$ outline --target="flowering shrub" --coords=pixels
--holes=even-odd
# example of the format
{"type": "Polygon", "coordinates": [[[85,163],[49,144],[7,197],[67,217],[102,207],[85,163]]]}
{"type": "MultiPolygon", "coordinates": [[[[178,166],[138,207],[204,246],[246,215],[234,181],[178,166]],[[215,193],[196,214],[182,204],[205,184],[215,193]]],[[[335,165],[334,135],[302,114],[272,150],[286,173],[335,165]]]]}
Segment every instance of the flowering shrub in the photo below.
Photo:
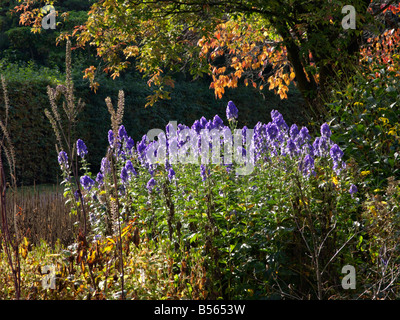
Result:
{"type": "Polygon", "coordinates": [[[226,109],[228,125],[217,115],[212,119],[200,118],[190,127],[183,124],[169,123],[164,131],[155,129],[150,131],[135,143],[122,125],[108,132],[109,147],[97,174],[91,173],[85,157],[89,151],[82,140],[77,141],[76,146],[82,173],[79,179],[82,190],[82,198],[76,189],[67,164],[68,155],[61,150],[58,159],[64,176],[68,201],[74,203],[73,211],[77,212],[84,206],[88,211],[89,237],[96,243],[106,245],[120,230],[128,225],[135,229],[143,242],[167,246],[172,259],[181,265],[201,256],[207,257],[201,262],[211,280],[203,285],[202,296],[234,298],[256,296],[293,294],[294,290],[305,295],[313,293],[322,298],[327,292],[327,281],[331,285],[340,281],[340,267],[335,262],[340,255],[342,260],[351,257],[350,243],[357,230],[357,188],[351,182],[341,148],[331,140],[332,131],[326,122],[321,127],[321,135],[313,139],[306,127],[298,128],[296,124],[289,126],[277,110],[271,112],[272,121],[266,124],[259,121],[253,130],[248,128],[237,129],[238,110],[231,100],[226,109]],[[305,285],[304,277],[316,285],[305,285]]]}

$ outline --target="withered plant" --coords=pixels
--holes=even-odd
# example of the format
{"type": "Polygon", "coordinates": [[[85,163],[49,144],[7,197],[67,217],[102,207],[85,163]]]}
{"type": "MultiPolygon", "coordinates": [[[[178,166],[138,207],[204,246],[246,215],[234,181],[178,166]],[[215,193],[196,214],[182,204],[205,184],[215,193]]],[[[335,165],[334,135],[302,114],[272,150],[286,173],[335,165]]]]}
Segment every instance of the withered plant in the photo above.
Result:
{"type": "Polygon", "coordinates": [[[19,231],[17,225],[17,207],[15,195],[17,191],[16,170],[16,161],[14,149],[11,139],[10,133],[7,127],[9,115],[9,102],[5,79],[1,76],[2,87],[4,96],[5,112],[5,119],[0,121],[1,132],[0,147],[0,201],[1,223],[1,237],[7,257],[8,263],[11,270],[14,283],[15,297],[17,300],[20,298],[21,288],[20,259],[19,252],[19,244],[20,240],[19,231]],[[14,228],[14,232],[12,232],[8,223],[7,212],[7,199],[6,195],[7,191],[7,187],[11,190],[12,199],[11,197],[12,205],[13,220],[14,228]],[[9,167],[10,182],[7,182],[4,169],[3,160],[3,153],[4,155],[9,167]]]}
{"type": "MultiPolygon", "coordinates": [[[[82,195],[82,188],[78,176],[78,161],[76,151],[76,136],[76,126],[78,119],[78,114],[82,111],[84,104],[80,98],[77,102],[75,102],[74,89],[71,73],[71,42],[67,40],[66,49],[66,58],[65,62],[66,66],[66,86],[59,85],[54,89],[48,86],[47,91],[51,107],[51,110],[45,109],[45,113],[51,124],[57,139],[56,149],[57,154],[62,150],[67,152],[70,157],[69,163],[80,200],[82,204],[84,203],[82,195]],[[62,101],[62,115],[57,104],[62,95],[64,97],[64,101],[62,101]]],[[[84,224],[84,235],[87,235],[87,217],[84,205],[80,206],[84,224]]],[[[71,200],[75,201],[72,190],[70,196],[71,200]]]]}

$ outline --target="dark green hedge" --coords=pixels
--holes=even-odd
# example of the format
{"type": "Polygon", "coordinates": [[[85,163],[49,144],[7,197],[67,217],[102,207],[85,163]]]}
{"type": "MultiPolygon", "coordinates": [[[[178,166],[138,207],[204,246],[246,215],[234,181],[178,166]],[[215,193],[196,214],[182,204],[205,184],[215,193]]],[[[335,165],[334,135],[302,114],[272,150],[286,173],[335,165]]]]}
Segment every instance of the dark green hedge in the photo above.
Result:
{"type": "MultiPolygon", "coordinates": [[[[34,183],[43,183],[54,180],[58,173],[57,162],[55,147],[55,138],[44,112],[48,104],[46,92],[46,86],[50,83],[44,80],[29,83],[9,82],[7,88],[9,95],[10,105],[8,131],[13,141],[16,157],[17,182],[25,185],[34,183]]],[[[1,92],[0,101],[0,113],[1,119],[4,119],[4,105],[3,92],[1,92]]]]}

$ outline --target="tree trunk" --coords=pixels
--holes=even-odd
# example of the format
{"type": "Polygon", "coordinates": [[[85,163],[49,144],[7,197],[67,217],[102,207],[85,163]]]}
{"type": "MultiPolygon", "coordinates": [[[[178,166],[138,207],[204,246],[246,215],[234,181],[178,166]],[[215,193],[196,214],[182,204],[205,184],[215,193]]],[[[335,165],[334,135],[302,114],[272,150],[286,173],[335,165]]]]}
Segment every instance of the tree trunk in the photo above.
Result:
{"type": "Polygon", "coordinates": [[[306,63],[302,58],[300,54],[300,49],[295,42],[292,37],[287,26],[277,22],[276,29],[283,39],[287,50],[287,56],[293,68],[295,74],[295,78],[296,86],[302,95],[305,101],[306,105],[306,116],[316,115],[316,111],[313,105],[318,93],[318,88],[313,78],[312,77],[308,77],[305,71],[306,63]]]}

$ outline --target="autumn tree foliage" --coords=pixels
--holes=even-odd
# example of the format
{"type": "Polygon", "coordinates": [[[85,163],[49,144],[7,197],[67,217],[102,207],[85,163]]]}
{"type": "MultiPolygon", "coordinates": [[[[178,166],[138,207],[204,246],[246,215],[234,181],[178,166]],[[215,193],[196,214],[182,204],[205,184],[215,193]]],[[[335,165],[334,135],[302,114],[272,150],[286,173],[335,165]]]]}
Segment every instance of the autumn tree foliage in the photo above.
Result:
{"type": "MultiPolygon", "coordinates": [[[[342,75],[350,72],[359,61],[359,55],[364,31],[376,22],[376,18],[388,11],[398,14],[399,3],[395,1],[379,1],[361,0],[346,2],[335,0],[286,0],[282,1],[264,0],[229,1],[225,0],[99,0],[93,4],[84,25],[77,26],[72,34],[61,34],[59,41],[74,36],[77,47],[88,45],[96,47],[98,56],[102,57],[106,64],[104,71],[115,77],[133,63],[148,80],[148,84],[154,88],[154,94],[149,98],[148,105],[169,97],[169,87],[174,87],[173,72],[189,72],[194,79],[208,73],[212,78],[211,87],[219,99],[227,88],[236,88],[240,82],[262,90],[266,86],[282,98],[286,98],[290,83],[294,82],[310,107],[318,105],[318,101],[329,91],[329,81],[339,80],[342,75]],[[341,8],[350,3],[356,9],[356,29],[344,29],[341,23],[345,15],[341,8]]],[[[20,23],[31,26],[34,32],[40,32],[43,15],[40,11],[41,0],[20,0],[21,4],[14,9],[20,13],[20,23]]],[[[85,69],[85,77],[89,79],[94,90],[98,85],[95,77],[97,70],[93,65],[85,69]]],[[[67,18],[68,13],[59,13],[59,17],[67,18]]]]}

